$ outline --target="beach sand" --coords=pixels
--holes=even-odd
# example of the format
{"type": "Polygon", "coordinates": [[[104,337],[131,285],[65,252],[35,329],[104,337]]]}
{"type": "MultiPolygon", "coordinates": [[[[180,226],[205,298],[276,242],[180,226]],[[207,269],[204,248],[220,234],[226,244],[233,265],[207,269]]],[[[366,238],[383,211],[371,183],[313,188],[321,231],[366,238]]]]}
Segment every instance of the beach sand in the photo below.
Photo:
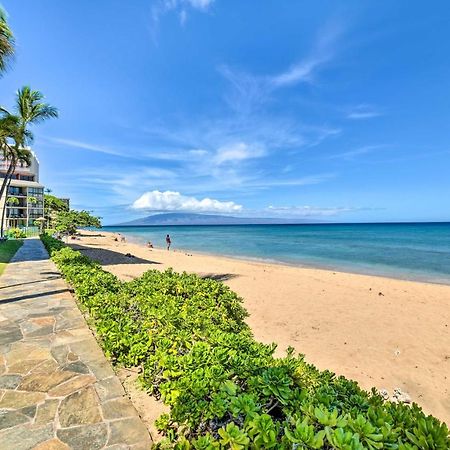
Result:
{"type": "Polygon", "coordinates": [[[101,262],[106,269],[127,281],[150,269],[164,270],[171,267],[175,270],[195,273],[222,281],[241,296],[250,315],[247,321],[257,339],[266,343],[277,342],[280,356],[289,345],[306,355],[306,360],[321,369],[326,369],[355,380],[365,389],[386,389],[392,395],[394,389],[399,388],[406,393],[427,412],[450,424],[450,286],[415,282],[371,276],[248,261],[159,249],[149,249],[142,245],[114,241],[115,234],[101,231],[101,235],[97,232],[85,232],[79,241],[72,241],[73,245],[87,255],[101,262]],[[124,257],[129,252],[136,258],[124,257]]]}

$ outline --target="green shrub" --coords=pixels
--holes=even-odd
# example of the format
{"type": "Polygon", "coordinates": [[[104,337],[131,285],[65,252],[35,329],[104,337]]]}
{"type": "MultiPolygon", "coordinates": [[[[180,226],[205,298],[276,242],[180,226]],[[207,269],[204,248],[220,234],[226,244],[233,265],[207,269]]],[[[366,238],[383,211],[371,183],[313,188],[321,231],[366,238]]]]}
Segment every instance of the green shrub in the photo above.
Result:
{"type": "Polygon", "coordinates": [[[375,391],[369,393],[360,389],[356,383],[327,371],[319,371],[290,349],[284,358],[274,358],[275,345],[266,345],[256,342],[244,320],[247,315],[240,298],[223,284],[184,273],[149,271],[131,282],[123,283],[89,259],[52,238],[43,235],[43,241],[67,281],[73,286],[76,296],[89,311],[106,354],[117,364],[142,367],[141,382],[147,391],[170,406],[170,413],[159,417],[157,425],[167,438],[157,446],[162,449],[210,450],[217,449],[336,449],[340,450],[381,449],[413,450],[418,449],[450,449],[450,440],[448,427],[431,416],[426,416],[418,405],[409,406],[384,401],[375,391]]]}
{"type": "Polygon", "coordinates": [[[10,228],[5,233],[7,237],[17,239],[22,239],[27,237],[26,233],[25,231],[20,229],[21,228],[10,228]]]}

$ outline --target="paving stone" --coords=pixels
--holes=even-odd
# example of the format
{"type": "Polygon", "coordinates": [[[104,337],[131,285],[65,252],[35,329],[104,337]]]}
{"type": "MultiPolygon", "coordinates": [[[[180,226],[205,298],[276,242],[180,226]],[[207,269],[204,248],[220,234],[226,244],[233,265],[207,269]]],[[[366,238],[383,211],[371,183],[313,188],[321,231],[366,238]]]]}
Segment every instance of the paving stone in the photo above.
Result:
{"type": "Polygon", "coordinates": [[[125,392],[122,385],[116,376],[114,376],[97,382],[94,386],[101,401],[102,402],[115,398],[121,397],[125,395],[125,392]]]}
{"type": "Polygon", "coordinates": [[[41,327],[31,332],[26,335],[28,337],[35,337],[46,336],[52,334],[53,334],[53,325],[49,326],[43,327],[41,327]]]}
{"type": "Polygon", "coordinates": [[[37,407],[37,411],[35,420],[35,424],[41,425],[42,424],[46,424],[54,421],[57,410],[60,400],[56,399],[48,399],[42,404],[37,407]]]}
{"type": "Polygon", "coordinates": [[[32,449],[39,444],[52,438],[54,434],[53,427],[49,425],[42,427],[31,429],[29,425],[25,424],[26,425],[20,425],[0,433],[0,442],[2,446],[1,448],[7,450],[28,450],[32,449]]]}
{"type": "Polygon", "coordinates": [[[70,379],[77,375],[76,373],[68,371],[56,371],[50,374],[42,373],[35,373],[25,376],[19,386],[20,390],[28,391],[32,391],[47,392],[53,388],[70,379]]]}
{"type": "Polygon", "coordinates": [[[31,419],[25,415],[15,411],[0,411],[0,430],[13,427],[25,423],[30,422],[31,419]]]}
{"type": "Polygon", "coordinates": [[[89,363],[89,367],[91,371],[96,377],[99,381],[104,380],[102,379],[108,378],[115,375],[110,364],[105,358],[101,358],[100,360],[94,361],[90,361],[89,363]]]}
{"type": "Polygon", "coordinates": [[[32,450],[70,450],[70,448],[65,444],[55,437],[54,439],[49,440],[44,442],[40,444],[32,450]]]}
{"type": "Polygon", "coordinates": [[[0,344],[0,353],[1,355],[5,355],[10,352],[11,348],[11,344],[0,344]]]}
{"type": "Polygon", "coordinates": [[[123,388],[88,327],[65,283],[48,257],[41,242],[36,239],[26,239],[0,279],[0,395],[0,450],[62,450],[70,449],[91,450],[100,449],[119,450],[126,449],[141,450],[150,448],[151,439],[128,398],[124,396],[123,388]],[[18,301],[13,304],[1,300],[29,295],[34,297],[32,301],[18,301]]]}
{"type": "Polygon", "coordinates": [[[152,447],[153,449],[151,439],[150,442],[148,440],[144,440],[146,441],[140,442],[131,446],[130,447],[131,450],[150,450],[152,447]]]}
{"type": "Polygon", "coordinates": [[[40,359],[38,358],[29,358],[29,355],[38,348],[34,345],[23,342],[19,342],[11,345],[9,350],[3,353],[5,356],[6,361],[9,366],[19,361],[23,361],[25,359],[40,359]]]}
{"type": "Polygon", "coordinates": [[[0,345],[8,344],[13,342],[20,341],[23,337],[22,333],[19,327],[15,326],[7,325],[9,326],[2,328],[4,329],[0,329],[0,345]]]}
{"type": "Polygon", "coordinates": [[[141,442],[143,437],[148,432],[141,420],[137,418],[132,418],[114,421],[110,423],[110,436],[108,440],[108,445],[126,443],[130,445],[141,442]]]}
{"type": "Polygon", "coordinates": [[[57,430],[57,437],[66,444],[73,450],[99,450],[106,444],[108,432],[106,424],[102,423],[99,423],[94,425],[89,425],[57,430]]]}
{"type": "Polygon", "coordinates": [[[41,327],[46,326],[53,326],[55,322],[55,318],[52,316],[41,316],[43,317],[32,318],[29,320],[33,323],[41,327]]]}
{"type": "Polygon", "coordinates": [[[29,371],[33,374],[42,373],[46,373],[48,374],[53,372],[57,370],[59,367],[58,363],[53,359],[49,359],[49,360],[44,361],[29,371]]]}
{"type": "Polygon", "coordinates": [[[70,330],[84,325],[84,319],[81,317],[76,317],[74,318],[69,318],[71,319],[64,318],[58,319],[55,328],[56,331],[65,330],[70,330]]]}
{"type": "Polygon", "coordinates": [[[67,360],[68,362],[72,362],[79,361],[79,359],[78,355],[70,351],[67,356],[67,360]]]}
{"type": "Polygon", "coordinates": [[[6,371],[6,361],[3,355],[1,353],[0,356],[0,375],[3,375],[6,371]]]}
{"type": "Polygon", "coordinates": [[[0,408],[12,408],[16,409],[31,406],[42,402],[45,398],[45,394],[40,392],[11,391],[5,391],[4,395],[0,402],[0,408]]]}
{"type": "Polygon", "coordinates": [[[100,410],[98,403],[98,399],[93,388],[89,387],[74,393],[62,400],[58,410],[60,424],[63,428],[72,426],[97,423],[102,421],[100,410]]]}
{"type": "Polygon", "coordinates": [[[70,347],[73,352],[80,356],[79,357],[85,361],[92,362],[98,360],[102,360],[105,358],[97,343],[91,335],[90,338],[71,343],[70,347]]]}
{"type": "Polygon", "coordinates": [[[90,373],[89,369],[87,365],[81,361],[75,361],[64,366],[63,370],[67,370],[83,374],[88,374],[90,373]]]}
{"type": "Polygon", "coordinates": [[[22,362],[25,360],[36,360],[43,361],[51,358],[49,350],[33,343],[26,343],[22,341],[14,344],[13,345],[10,352],[6,354],[7,363],[9,367],[10,366],[17,362],[22,362]]]}
{"type": "Polygon", "coordinates": [[[129,417],[136,416],[136,411],[127,397],[123,397],[116,399],[110,400],[102,404],[103,416],[109,420],[129,417]]]}
{"type": "Polygon", "coordinates": [[[26,375],[28,373],[37,366],[41,364],[46,360],[28,360],[18,361],[11,365],[9,367],[8,371],[9,373],[26,375]]]}
{"type": "Polygon", "coordinates": [[[18,375],[8,374],[6,375],[0,376],[0,388],[5,389],[15,389],[20,383],[22,379],[22,376],[18,375]]]}
{"type": "Polygon", "coordinates": [[[51,350],[51,354],[56,361],[60,364],[65,364],[67,361],[67,356],[69,352],[70,351],[68,346],[66,345],[56,345],[58,346],[54,346],[51,350]]]}
{"type": "Polygon", "coordinates": [[[19,410],[19,412],[33,419],[34,418],[36,414],[37,406],[35,405],[31,405],[33,406],[26,407],[19,410]]]}
{"type": "Polygon", "coordinates": [[[94,383],[97,379],[91,375],[81,375],[76,377],[75,377],[64,383],[57,386],[49,391],[48,394],[52,397],[59,397],[66,396],[72,393],[81,389],[82,388],[94,383]]]}

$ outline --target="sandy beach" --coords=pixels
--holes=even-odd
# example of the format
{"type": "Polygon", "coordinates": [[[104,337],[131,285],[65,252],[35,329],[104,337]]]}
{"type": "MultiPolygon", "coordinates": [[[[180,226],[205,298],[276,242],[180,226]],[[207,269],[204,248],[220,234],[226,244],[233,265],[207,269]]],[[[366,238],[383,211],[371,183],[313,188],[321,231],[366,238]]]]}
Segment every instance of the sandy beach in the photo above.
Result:
{"type": "Polygon", "coordinates": [[[376,388],[385,389],[392,395],[394,389],[399,388],[405,392],[427,412],[450,424],[450,286],[407,281],[378,277],[247,261],[216,256],[210,256],[158,249],[150,249],[138,244],[116,241],[114,233],[83,232],[81,239],[70,244],[102,263],[104,267],[124,280],[129,280],[150,269],[164,270],[170,267],[177,271],[185,271],[211,277],[224,282],[242,297],[250,316],[247,320],[258,340],[267,343],[275,342],[279,344],[277,352],[281,355],[289,345],[306,355],[306,360],[321,369],[328,369],[357,381],[365,389],[376,388]],[[135,258],[125,257],[126,253],[132,254],[135,258]]]}

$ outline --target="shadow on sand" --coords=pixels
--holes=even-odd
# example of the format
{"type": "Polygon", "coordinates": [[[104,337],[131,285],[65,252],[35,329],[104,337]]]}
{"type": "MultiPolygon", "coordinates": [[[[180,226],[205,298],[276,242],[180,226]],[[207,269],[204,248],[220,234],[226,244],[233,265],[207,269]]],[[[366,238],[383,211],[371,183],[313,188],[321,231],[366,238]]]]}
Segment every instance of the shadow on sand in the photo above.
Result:
{"type": "Polygon", "coordinates": [[[152,264],[157,265],[161,264],[159,262],[141,258],[133,255],[131,256],[127,256],[123,253],[107,249],[100,248],[96,248],[85,246],[78,244],[69,242],[68,245],[75,250],[77,250],[88,257],[98,262],[103,265],[130,264],[152,264]]]}
{"type": "Polygon", "coordinates": [[[206,279],[211,279],[216,281],[223,282],[237,277],[240,275],[227,273],[225,274],[220,274],[210,273],[208,274],[204,274],[200,275],[201,278],[206,279]]]}

